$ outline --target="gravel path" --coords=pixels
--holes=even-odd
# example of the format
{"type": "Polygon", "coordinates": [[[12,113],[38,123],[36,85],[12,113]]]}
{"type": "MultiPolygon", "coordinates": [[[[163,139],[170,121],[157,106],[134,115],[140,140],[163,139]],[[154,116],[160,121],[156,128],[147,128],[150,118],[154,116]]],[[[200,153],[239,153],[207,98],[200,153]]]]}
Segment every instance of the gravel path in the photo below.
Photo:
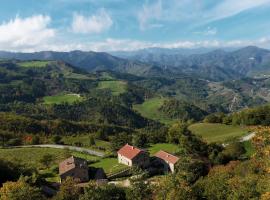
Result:
{"type": "Polygon", "coordinates": [[[105,154],[104,153],[93,150],[92,150],[85,148],[78,147],[65,145],[48,144],[41,144],[39,145],[29,145],[17,146],[14,148],[29,148],[34,147],[49,148],[66,149],[67,149],[80,152],[86,153],[90,155],[98,156],[99,157],[103,157],[105,154]]]}

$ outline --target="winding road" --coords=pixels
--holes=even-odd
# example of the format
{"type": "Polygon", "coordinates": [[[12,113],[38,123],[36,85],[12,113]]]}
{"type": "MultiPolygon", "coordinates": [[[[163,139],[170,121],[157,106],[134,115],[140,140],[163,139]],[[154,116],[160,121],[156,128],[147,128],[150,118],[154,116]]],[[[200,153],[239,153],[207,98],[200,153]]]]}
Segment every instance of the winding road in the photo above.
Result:
{"type": "Polygon", "coordinates": [[[41,144],[39,145],[27,145],[19,146],[15,146],[15,148],[31,148],[35,147],[46,148],[52,148],[63,149],[67,149],[80,152],[89,154],[90,155],[98,156],[99,157],[103,157],[105,154],[104,153],[93,150],[92,150],[85,148],[72,146],[64,145],[48,144],[41,144]]]}

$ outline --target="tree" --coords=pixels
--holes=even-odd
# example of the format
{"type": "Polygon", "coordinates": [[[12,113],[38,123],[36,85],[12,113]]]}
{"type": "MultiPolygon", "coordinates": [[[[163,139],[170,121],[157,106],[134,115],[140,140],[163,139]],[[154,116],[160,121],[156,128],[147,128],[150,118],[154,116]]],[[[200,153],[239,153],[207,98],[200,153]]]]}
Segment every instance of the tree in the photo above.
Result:
{"type": "Polygon", "coordinates": [[[181,135],[185,135],[190,134],[190,130],[189,132],[188,127],[186,123],[181,122],[179,123],[174,124],[169,128],[168,132],[168,136],[167,137],[169,142],[172,143],[178,144],[179,142],[179,138],[180,140],[181,135]]]}
{"type": "Polygon", "coordinates": [[[33,145],[41,144],[40,143],[40,137],[36,135],[34,136],[33,137],[31,143],[33,145]]]}
{"type": "Polygon", "coordinates": [[[0,131],[0,137],[1,145],[0,143],[1,146],[5,146],[8,140],[12,137],[11,134],[3,131],[0,131]]]}
{"type": "Polygon", "coordinates": [[[126,198],[125,190],[123,188],[112,185],[102,185],[100,186],[95,183],[91,182],[87,188],[85,188],[84,193],[85,194],[81,195],[79,200],[125,200],[126,198]]]}
{"type": "Polygon", "coordinates": [[[45,199],[42,195],[39,189],[35,187],[30,186],[29,184],[22,180],[18,180],[17,182],[8,182],[4,183],[2,188],[0,188],[0,199],[3,200],[41,200],[45,199]]]}
{"type": "Polygon", "coordinates": [[[138,147],[143,148],[147,147],[148,142],[148,138],[147,134],[140,132],[138,133],[133,135],[133,145],[137,146],[138,147]]]}
{"type": "Polygon", "coordinates": [[[89,138],[89,145],[91,146],[95,145],[95,140],[93,136],[91,135],[89,138]]]}
{"type": "Polygon", "coordinates": [[[111,140],[111,145],[112,151],[116,152],[117,151],[124,145],[127,143],[130,143],[132,140],[132,136],[127,134],[128,133],[121,133],[119,134],[118,134],[112,137],[111,140]]]}
{"type": "Polygon", "coordinates": [[[58,144],[60,144],[62,139],[62,137],[58,135],[55,135],[55,137],[54,135],[52,139],[53,143],[58,144]]]}
{"type": "Polygon", "coordinates": [[[78,200],[81,193],[80,190],[80,188],[76,186],[76,182],[77,183],[73,178],[69,177],[62,182],[60,189],[56,196],[53,198],[56,200],[78,200]]]}
{"type": "Polygon", "coordinates": [[[187,156],[183,157],[181,157],[179,161],[177,163],[175,169],[176,167],[176,172],[177,176],[184,180],[186,182],[190,184],[194,183],[197,180],[202,176],[206,175],[208,172],[208,167],[206,163],[201,160],[192,158],[187,156]]]}
{"type": "Polygon", "coordinates": [[[50,154],[45,154],[45,156],[44,154],[40,160],[40,163],[47,168],[48,168],[54,159],[54,156],[50,154]]]}
{"type": "Polygon", "coordinates": [[[149,183],[142,181],[139,181],[132,183],[131,187],[127,189],[127,200],[148,200],[152,199],[152,190],[149,183]]]}

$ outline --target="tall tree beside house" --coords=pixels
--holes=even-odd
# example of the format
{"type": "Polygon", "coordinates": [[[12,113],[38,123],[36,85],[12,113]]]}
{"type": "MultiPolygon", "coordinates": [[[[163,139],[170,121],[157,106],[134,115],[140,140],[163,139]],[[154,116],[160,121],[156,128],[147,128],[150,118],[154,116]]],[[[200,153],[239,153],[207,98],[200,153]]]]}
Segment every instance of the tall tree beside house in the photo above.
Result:
{"type": "Polygon", "coordinates": [[[48,168],[54,159],[54,156],[50,154],[45,154],[45,156],[44,154],[40,160],[40,162],[44,167],[48,168]]]}
{"type": "Polygon", "coordinates": [[[76,182],[73,178],[69,177],[62,182],[60,189],[56,196],[52,199],[55,200],[78,200],[81,193],[80,190],[80,188],[76,186],[76,182]]]}

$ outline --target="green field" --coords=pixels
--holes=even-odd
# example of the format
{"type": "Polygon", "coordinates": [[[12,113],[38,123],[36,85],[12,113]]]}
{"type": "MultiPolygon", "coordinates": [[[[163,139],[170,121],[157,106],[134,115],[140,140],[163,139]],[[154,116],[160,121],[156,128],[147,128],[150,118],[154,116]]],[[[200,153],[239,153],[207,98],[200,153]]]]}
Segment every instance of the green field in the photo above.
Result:
{"type": "Polygon", "coordinates": [[[105,159],[101,159],[100,161],[90,165],[90,166],[98,168],[103,168],[106,174],[112,174],[118,172],[127,168],[128,168],[128,166],[121,164],[119,164],[117,158],[103,158],[105,159]]]}
{"type": "Polygon", "coordinates": [[[117,96],[118,95],[124,93],[126,90],[126,82],[122,81],[100,81],[98,87],[98,89],[106,89],[110,90],[112,94],[117,96]]]}
{"type": "Polygon", "coordinates": [[[11,162],[20,163],[28,167],[33,168],[38,170],[38,171],[47,181],[52,182],[57,182],[59,181],[58,170],[58,164],[63,160],[70,154],[75,156],[78,157],[86,159],[89,161],[95,162],[99,160],[100,158],[86,154],[81,153],[77,152],[70,152],[62,149],[44,148],[16,148],[12,149],[0,149],[0,159],[2,160],[6,160],[11,162]],[[53,156],[53,160],[49,168],[47,169],[40,163],[40,159],[46,154],[49,154],[53,156]]]}
{"type": "Polygon", "coordinates": [[[21,62],[20,61],[19,66],[29,68],[35,67],[40,68],[45,67],[52,61],[24,61],[26,62],[21,62]]]}
{"type": "Polygon", "coordinates": [[[244,128],[237,126],[228,125],[220,124],[202,123],[198,123],[190,126],[189,128],[194,134],[202,136],[202,138],[208,142],[223,142],[228,141],[233,139],[238,138],[247,134],[249,132],[244,128]]]}
{"type": "Polygon", "coordinates": [[[148,150],[151,156],[158,152],[159,150],[163,150],[169,153],[173,153],[172,154],[176,153],[179,149],[179,147],[178,146],[174,144],[164,143],[160,143],[156,144],[150,145],[152,146],[148,148],[148,150]]]}
{"type": "Polygon", "coordinates": [[[133,108],[137,111],[143,116],[147,118],[159,121],[163,123],[168,124],[173,123],[174,120],[171,119],[163,115],[162,114],[158,109],[160,108],[166,99],[167,98],[163,98],[157,97],[156,98],[152,98],[147,100],[142,104],[138,104],[133,106],[133,108]]]}
{"type": "Polygon", "coordinates": [[[62,142],[63,140],[64,144],[71,145],[75,146],[75,143],[81,143],[83,146],[84,147],[91,149],[98,150],[98,151],[102,151],[101,148],[104,148],[106,152],[107,151],[110,151],[110,143],[106,141],[100,140],[95,139],[95,145],[90,146],[90,136],[88,135],[77,135],[75,136],[65,136],[62,138],[62,142]]]}
{"type": "MultiPolygon", "coordinates": [[[[65,159],[67,151],[63,149],[45,148],[13,148],[11,149],[0,149],[0,159],[4,160],[8,160],[12,162],[16,161],[21,163],[27,166],[37,168],[42,168],[42,166],[40,162],[39,162],[43,155],[48,154],[49,154],[53,155],[54,159],[53,160],[52,165],[56,165],[61,161],[65,159]]],[[[86,154],[81,153],[77,152],[70,152],[72,155],[93,161],[97,161],[100,158],[86,154]]]]}
{"type": "Polygon", "coordinates": [[[90,79],[92,78],[86,75],[82,74],[75,73],[69,72],[64,74],[65,78],[73,79],[86,80],[90,79]]]}
{"type": "Polygon", "coordinates": [[[82,96],[81,98],[78,94],[58,94],[60,95],[51,96],[47,96],[43,98],[45,104],[54,104],[69,103],[71,104],[77,101],[78,101],[82,100],[82,96]]]}

